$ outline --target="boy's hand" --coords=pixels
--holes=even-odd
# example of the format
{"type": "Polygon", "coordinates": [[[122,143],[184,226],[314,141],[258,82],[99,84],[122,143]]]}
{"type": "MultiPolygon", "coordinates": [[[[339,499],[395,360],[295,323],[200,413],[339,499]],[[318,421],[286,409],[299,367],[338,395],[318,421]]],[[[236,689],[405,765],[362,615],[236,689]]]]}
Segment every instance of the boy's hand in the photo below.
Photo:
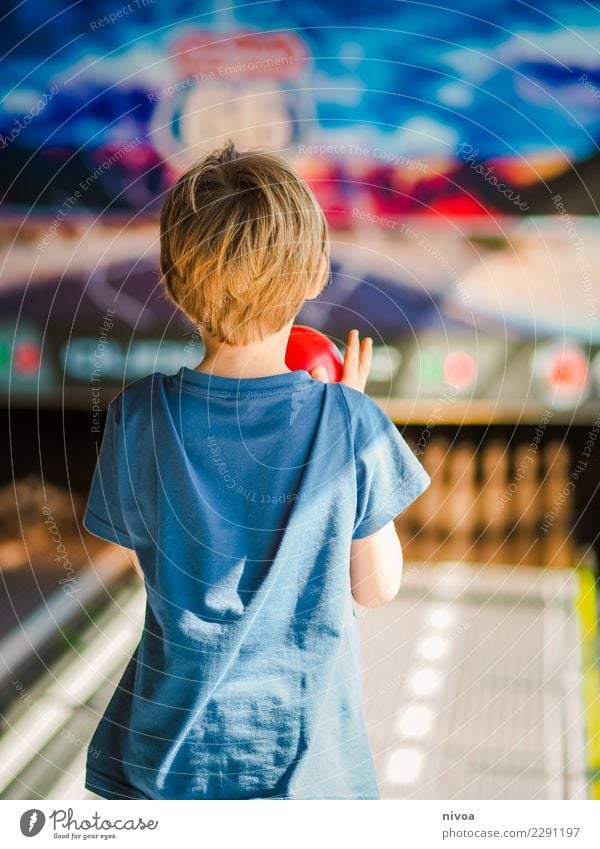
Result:
{"type": "MultiPolygon", "coordinates": [[[[367,381],[372,359],[372,337],[366,337],[360,342],[358,331],[354,329],[349,332],[348,341],[343,364],[341,382],[363,393],[367,381]]],[[[312,378],[328,382],[327,370],[322,366],[317,366],[311,373],[312,378]]]]}

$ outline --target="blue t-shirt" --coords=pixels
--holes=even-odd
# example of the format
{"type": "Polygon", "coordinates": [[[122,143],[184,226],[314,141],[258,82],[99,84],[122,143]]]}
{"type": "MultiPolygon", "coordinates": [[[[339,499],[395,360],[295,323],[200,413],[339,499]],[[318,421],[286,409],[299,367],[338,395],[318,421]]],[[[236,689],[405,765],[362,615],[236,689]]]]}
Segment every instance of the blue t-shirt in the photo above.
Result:
{"type": "Polygon", "coordinates": [[[379,796],[363,711],[360,653],[351,598],[349,567],[351,540],[373,534],[400,513],[429,485],[429,477],[389,418],[365,395],[341,384],[325,384],[300,371],[249,380],[211,376],[183,367],[175,376],[155,373],[130,385],[111,403],[83,523],[91,533],[136,550],[144,575],[147,602],[143,634],[94,735],[87,764],[86,788],[106,798],[179,799],[371,799],[379,796]]]}

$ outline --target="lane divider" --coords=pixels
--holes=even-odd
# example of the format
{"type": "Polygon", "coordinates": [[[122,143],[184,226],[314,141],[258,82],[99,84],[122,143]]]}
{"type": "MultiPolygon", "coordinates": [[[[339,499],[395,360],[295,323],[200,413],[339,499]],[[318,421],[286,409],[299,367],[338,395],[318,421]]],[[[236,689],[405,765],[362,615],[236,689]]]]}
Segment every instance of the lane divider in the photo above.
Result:
{"type": "Polygon", "coordinates": [[[590,570],[581,568],[578,572],[578,596],[576,600],[576,607],[579,617],[581,632],[582,666],[582,683],[585,718],[587,771],[590,784],[591,799],[600,800],[600,671],[597,654],[598,641],[598,610],[594,575],[590,570]]]}
{"type": "Polygon", "coordinates": [[[131,587],[121,590],[104,622],[100,620],[90,625],[82,635],[81,647],[73,651],[73,659],[56,674],[48,673],[36,686],[35,705],[24,713],[21,705],[16,705],[14,722],[9,712],[7,717],[8,727],[0,741],[0,793],[4,791],[55,736],[73,714],[98,690],[106,684],[111,674],[132,651],[141,635],[145,594],[141,586],[131,593],[131,587]]]}
{"type": "Polygon", "coordinates": [[[117,547],[111,545],[102,550],[94,559],[94,568],[85,569],[77,578],[77,593],[69,593],[61,588],[42,601],[38,607],[18,624],[0,643],[0,690],[7,686],[18,670],[28,659],[39,654],[42,648],[64,627],[96,599],[106,594],[108,588],[119,576],[124,574],[131,568],[127,560],[117,547]]]}

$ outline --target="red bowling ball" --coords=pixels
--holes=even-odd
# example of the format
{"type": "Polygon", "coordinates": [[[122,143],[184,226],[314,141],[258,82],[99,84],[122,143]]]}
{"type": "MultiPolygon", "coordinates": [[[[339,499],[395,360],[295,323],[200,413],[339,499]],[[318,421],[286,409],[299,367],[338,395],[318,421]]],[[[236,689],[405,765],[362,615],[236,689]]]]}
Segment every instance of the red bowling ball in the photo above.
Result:
{"type": "Polygon", "coordinates": [[[310,372],[318,366],[324,366],[330,382],[340,382],[342,375],[343,356],[334,343],[324,334],[310,327],[299,325],[293,325],[291,331],[286,352],[285,363],[291,371],[302,370],[310,372]]]}

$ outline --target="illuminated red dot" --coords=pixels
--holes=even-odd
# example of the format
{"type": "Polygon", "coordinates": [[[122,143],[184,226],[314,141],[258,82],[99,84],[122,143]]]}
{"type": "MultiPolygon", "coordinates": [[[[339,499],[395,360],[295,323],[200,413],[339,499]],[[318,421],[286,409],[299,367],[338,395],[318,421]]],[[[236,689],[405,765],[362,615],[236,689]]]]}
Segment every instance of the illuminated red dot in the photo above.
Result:
{"type": "Polygon", "coordinates": [[[23,342],[16,345],[13,360],[15,369],[19,372],[25,374],[35,373],[39,369],[40,361],[40,350],[36,344],[27,342],[23,342]]]}
{"type": "Polygon", "coordinates": [[[444,362],[444,378],[447,383],[457,389],[464,389],[474,384],[477,372],[476,362],[467,352],[457,351],[446,355],[444,362]]]}
{"type": "Polygon", "coordinates": [[[546,377],[550,385],[559,389],[580,390],[586,386],[588,375],[588,362],[583,352],[576,348],[567,348],[552,353],[548,361],[546,372],[546,377]]]}

